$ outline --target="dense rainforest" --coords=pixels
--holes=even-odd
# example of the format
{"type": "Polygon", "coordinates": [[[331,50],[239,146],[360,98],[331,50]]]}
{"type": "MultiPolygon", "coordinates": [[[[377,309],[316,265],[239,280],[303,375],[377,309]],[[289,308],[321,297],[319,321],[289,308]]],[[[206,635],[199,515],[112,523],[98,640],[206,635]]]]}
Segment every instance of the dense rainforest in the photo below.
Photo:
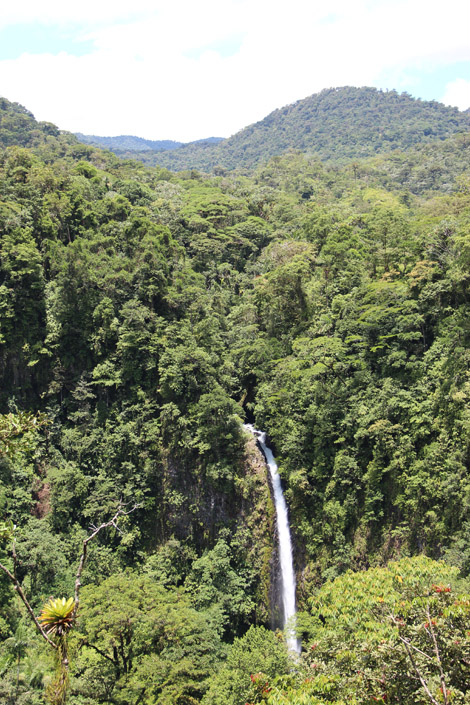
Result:
{"type": "MultiPolygon", "coordinates": [[[[359,154],[320,140],[268,159],[275,134],[266,129],[266,160],[248,172],[244,159],[207,175],[188,164],[180,173],[120,158],[35,119],[25,108],[0,98],[0,699],[16,705],[171,705],[296,705],[470,703],[470,484],[469,475],[470,117],[448,108],[361,88],[375,111],[363,110],[356,89],[345,89],[342,100],[343,132],[371,146],[359,154]],[[274,510],[264,461],[252,437],[241,428],[244,419],[267,431],[284,481],[294,544],[301,657],[294,661],[273,621],[276,597],[272,587],[276,563],[274,510]],[[377,147],[377,115],[393,113],[397,109],[394,152],[377,147]],[[402,111],[404,104],[414,106],[409,129],[402,111]]],[[[342,118],[330,104],[332,134],[342,118]]],[[[293,119],[302,101],[283,116],[293,119]]]]}

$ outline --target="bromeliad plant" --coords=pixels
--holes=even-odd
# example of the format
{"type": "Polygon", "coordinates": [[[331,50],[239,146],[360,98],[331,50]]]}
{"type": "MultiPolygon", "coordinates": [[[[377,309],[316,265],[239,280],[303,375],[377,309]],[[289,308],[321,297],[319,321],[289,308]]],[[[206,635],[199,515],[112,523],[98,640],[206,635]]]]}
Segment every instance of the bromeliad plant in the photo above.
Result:
{"type": "Polygon", "coordinates": [[[7,552],[0,550],[0,568],[13,584],[17,594],[25,606],[31,618],[42,637],[54,651],[57,668],[56,676],[47,691],[47,697],[51,705],[64,705],[67,695],[69,680],[69,665],[67,643],[67,637],[74,625],[80,602],[81,577],[87,555],[88,544],[104,529],[112,527],[120,531],[117,523],[120,517],[128,515],[137,509],[139,505],[135,505],[127,510],[125,505],[120,504],[115,514],[111,520],[98,526],[94,526],[91,534],[83,540],[81,554],[76,574],[74,596],[69,598],[50,598],[43,608],[39,617],[36,616],[17,577],[16,568],[16,556],[14,540],[14,525],[10,522],[0,522],[0,549],[4,549],[2,544],[11,543],[11,550],[7,552]],[[2,551],[13,564],[12,570],[3,563],[2,551]]]}
{"type": "Polygon", "coordinates": [[[56,663],[56,674],[55,678],[47,689],[47,696],[52,705],[64,705],[69,683],[69,666],[67,636],[75,621],[75,598],[51,598],[44,606],[38,620],[45,633],[51,638],[56,645],[55,657],[56,663]]]}
{"type": "Polygon", "coordinates": [[[73,627],[74,621],[74,611],[75,605],[74,598],[72,597],[67,599],[65,598],[58,599],[50,598],[43,608],[39,618],[39,622],[42,626],[47,634],[59,639],[67,635],[68,631],[73,627]]]}

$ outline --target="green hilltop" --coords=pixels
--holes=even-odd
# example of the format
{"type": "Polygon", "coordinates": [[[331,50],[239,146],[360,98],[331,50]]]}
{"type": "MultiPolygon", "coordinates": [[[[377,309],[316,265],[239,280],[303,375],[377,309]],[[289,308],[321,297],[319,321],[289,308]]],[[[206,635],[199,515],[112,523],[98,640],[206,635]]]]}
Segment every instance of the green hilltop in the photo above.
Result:
{"type": "Polygon", "coordinates": [[[160,165],[175,171],[193,168],[208,171],[218,168],[232,169],[239,168],[250,170],[274,156],[293,149],[316,155],[323,161],[343,162],[389,152],[396,149],[403,150],[418,144],[437,142],[459,132],[467,132],[470,127],[470,113],[447,107],[435,101],[422,101],[407,94],[368,88],[341,87],[328,89],[272,112],[262,120],[243,129],[231,137],[214,144],[209,141],[185,145],[156,153],[146,149],[120,150],[121,156],[135,157],[150,165],[160,165]]]}

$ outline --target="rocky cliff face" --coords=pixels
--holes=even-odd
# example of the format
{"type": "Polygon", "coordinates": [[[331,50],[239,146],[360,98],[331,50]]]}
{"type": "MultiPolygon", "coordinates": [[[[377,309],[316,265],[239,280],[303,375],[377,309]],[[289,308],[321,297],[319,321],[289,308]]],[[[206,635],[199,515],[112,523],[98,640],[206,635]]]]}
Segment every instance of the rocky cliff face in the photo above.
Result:
{"type": "Polygon", "coordinates": [[[162,457],[161,476],[162,507],[158,510],[161,520],[156,521],[154,537],[159,545],[174,537],[180,541],[191,541],[199,554],[214,546],[222,531],[225,537],[227,526],[234,549],[244,565],[249,565],[254,575],[257,610],[256,622],[279,626],[278,603],[279,586],[275,578],[277,558],[275,528],[275,513],[265,460],[253,437],[246,435],[245,442],[231,478],[225,481],[213,481],[201,470],[190,467],[169,454],[162,457]]]}
{"type": "Polygon", "coordinates": [[[278,557],[276,547],[277,543],[275,533],[275,511],[271,493],[265,459],[254,438],[249,436],[246,443],[245,452],[245,464],[246,472],[243,491],[243,501],[241,517],[250,534],[250,557],[257,570],[259,576],[258,595],[258,601],[260,608],[260,621],[270,621],[273,627],[279,626],[279,587],[277,578],[278,572],[276,568],[278,557]]]}

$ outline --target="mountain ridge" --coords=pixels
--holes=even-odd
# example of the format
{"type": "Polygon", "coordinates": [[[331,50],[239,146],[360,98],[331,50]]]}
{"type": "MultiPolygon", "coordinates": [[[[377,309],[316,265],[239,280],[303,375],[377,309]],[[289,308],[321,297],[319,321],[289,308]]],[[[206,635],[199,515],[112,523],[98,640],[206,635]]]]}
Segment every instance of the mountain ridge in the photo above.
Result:
{"type": "Polygon", "coordinates": [[[194,142],[169,150],[159,151],[123,152],[119,155],[138,159],[149,165],[159,165],[174,171],[189,169],[211,170],[240,168],[250,170],[259,164],[292,149],[319,156],[322,161],[344,162],[446,138],[458,132],[470,130],[470,113],[446,106],[436,101],[423,101],[408,94],[395,91],[382,91],[369,87],[356,88],[346,86],[326,89],[273,111],[261,120],[246,127],[230,137],[215,144],[206,141],[194,142]]]}
{"type": "Polygon", "coordinates": [[[190,142],[184,142],[172,140],[152,140],[132,135],[103,136],[93,135],[87,135],[79,132],[74,134],[77,139],[81,142],[102,148],[108,149],[118,155],[127,152],[149,152],[171,151],[192,144],[208,143],[209,144],[216,144],[225,139],[220,137],[212,137],[200,139],[190,142]]]}

